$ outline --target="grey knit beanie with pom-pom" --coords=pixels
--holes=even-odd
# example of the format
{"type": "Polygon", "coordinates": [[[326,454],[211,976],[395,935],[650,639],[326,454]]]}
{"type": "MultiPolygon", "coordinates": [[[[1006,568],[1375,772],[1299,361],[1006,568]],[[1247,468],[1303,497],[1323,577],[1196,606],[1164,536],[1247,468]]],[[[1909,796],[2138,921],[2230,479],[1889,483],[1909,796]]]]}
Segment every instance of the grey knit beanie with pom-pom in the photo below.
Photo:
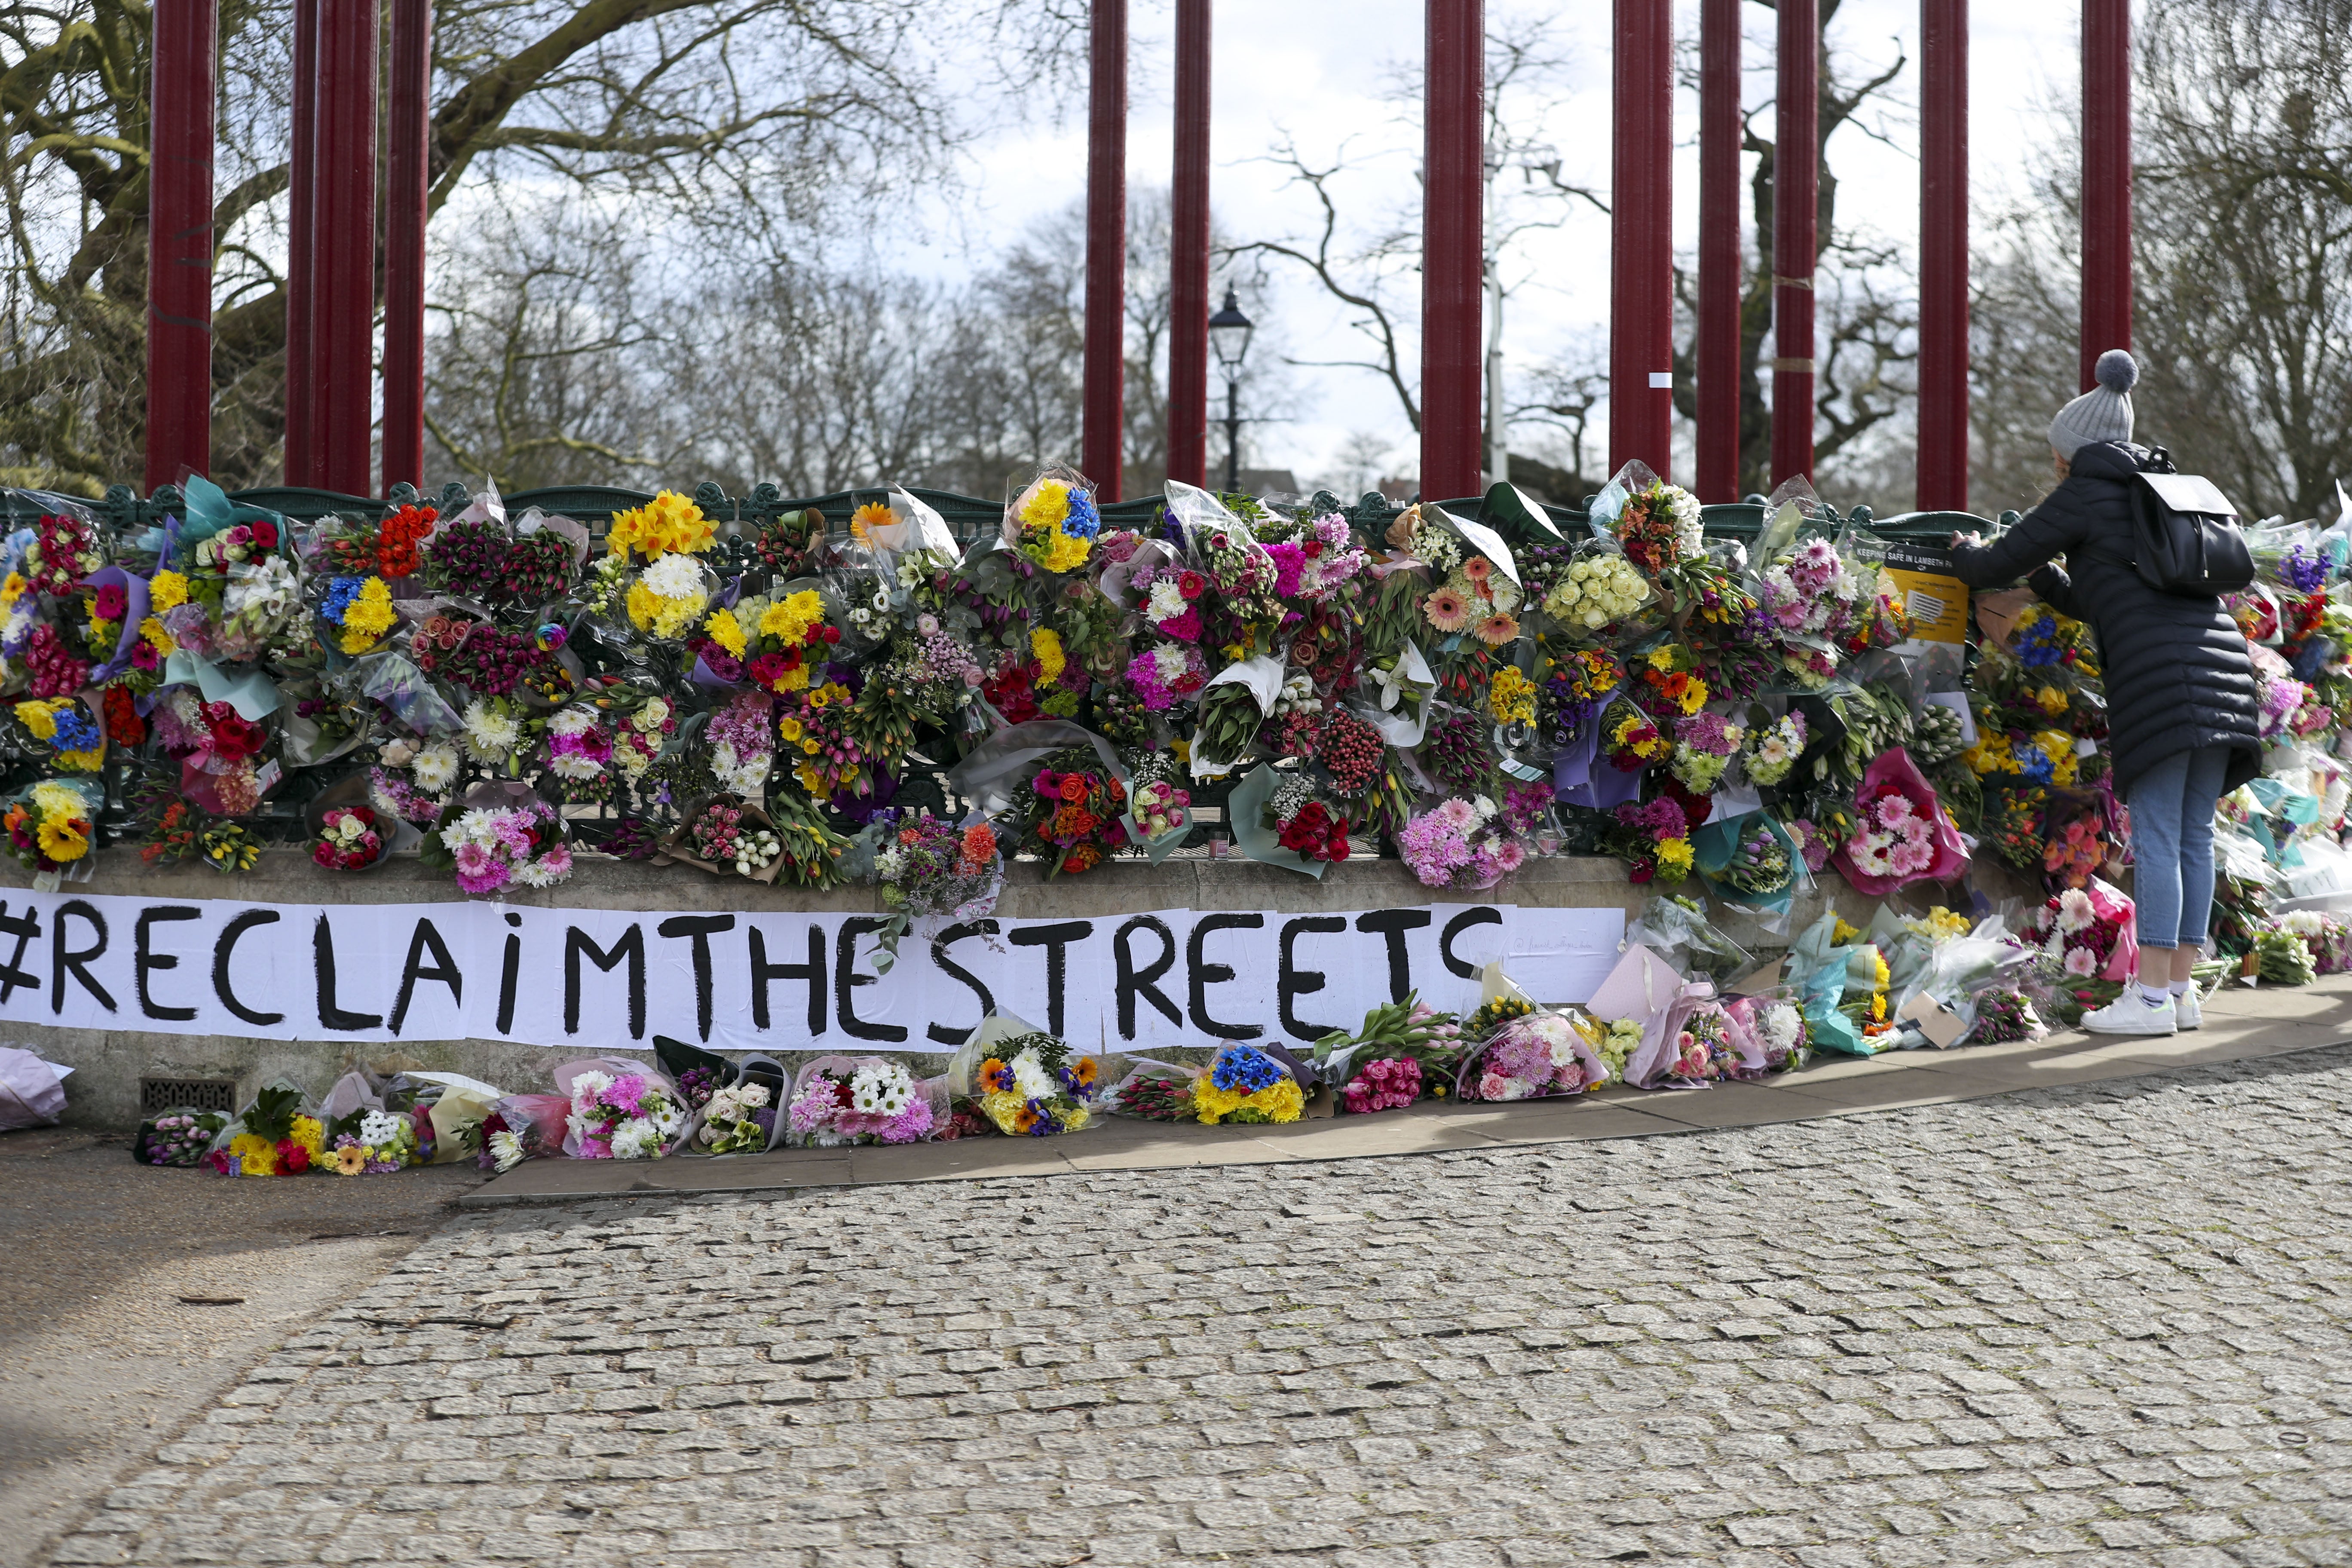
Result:
{"type": "Polygon", "coordinates": [[[2129,353],[2118,349],[2104,352],[2095,365],[2095,386],[2062,407],[2050,426],[2049,437],[2052,447],[2069,461],[2083,446],[2105,442],[2129,442],[2134,432],[2134,411],[2129,394],[2140,373],[2129,353]]]}

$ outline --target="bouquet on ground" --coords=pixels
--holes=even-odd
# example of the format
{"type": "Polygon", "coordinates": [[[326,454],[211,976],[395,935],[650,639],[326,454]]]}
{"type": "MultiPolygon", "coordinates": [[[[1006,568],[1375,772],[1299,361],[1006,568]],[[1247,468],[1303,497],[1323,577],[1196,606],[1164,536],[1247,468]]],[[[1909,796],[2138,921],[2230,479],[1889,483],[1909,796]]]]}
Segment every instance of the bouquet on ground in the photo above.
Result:
{"type": "Polygon", "coordinates": [[[1209,1071],[1192,1085],[1191,1100],[1198,1121],[1202,1123],[1286,1123],[1298,1120],[1304,1109],[1305,1090],[1291,1067],[1265,1047],[1244,1044],[1228,1044],[1219,1051],[1209,1071]]]}
{"type": "Polygon", "coordinates": [[[966,1102],[1001,1133],[1017,1136],[1049,1136],[1085,1130],[1099,1119],[1098,1100],[1108,1085],[1102,1080],[1102,1065],[1095,1057],[1076,1052],[1064,1041],[1009,1015],[990,1015],[951,1062],[947,1080],[957,1102],[966,1102]]]}
{"type": "Polygon", "coordinates": [[[1811,1031],[1798,999],[1783,993],[1732,997],[1724,1004],[1732,1039],[1744,1057],[1762,1056],[1764,1071],[1776,1073],[1801,1068],[1810,1059],[1812,1048],[1811,1031]]]}
{"type": "Polygon", "coordinates": [[[859,1144],[899,1144],[926,1141],[937,1135],[947,1117],[943,1080],[917,1080],[904,1063],[874,1057],[827,1056],[815,1058],[802,1067],[786,1115],[786,1141],[792,1147],[832,1147],[859,1144]]]}
{"type": "Polygon", "coordinates": [[[1459,1093],[1464,1100],[1512,1101],[1534,1098],[1579,1095],[1601,1087],[1610,1077],[1597,1047],[1607,1037],[1605,1027],[1580,1011],[1531,1010],[1502,1021],[1465,1061],[1460,1072],[1459,1093]]]}
{"type": "Polygon", "coordinates": [[[530,1093],[500,1097],[481,1124],[481,1145],[475,1158],[478,1170],[502,1174],[529,1159],[555,1157],[562,1152],[572,1102],[564,1094],[530,1093]]]}
{"type": "Polygon", "coordinates": [[[1110,1113],[1137,1119],[1168,1122],[1194,1121],[1200,1118],[1194,1097],[1203,1075],[1200,1068],[1180,1064],[1140,1061],[1107,1098],[1106,1108],[1110,1113]]]}
{"type": "Polygon", "coordinates": [[[2085,888],[2066,889],[2052,897],[2025,921],[2025,934],[2038,947],[2050,975],[2077,982],[2102,980],[2120,984],[2133,974],[2137,956],[2133,900],[2105,881],[2095,878],[2085,888]]]}
{"type": "Polygon", "coordinates": [[[671,857],[715,874],[736,874],[761,882],[772,882],[781,869],[784,846],[764,813],[730,796],[719,796],[696,807],[671,839],[671,857]]]}
{"type": "Polygon", "coordinates": [[[571,1157],[588,1159],[659,1159],[673,1152],[688,1131],[691,1118],[667,1077],[634,1063],[602,1058],[558,1068],[555,1079],[570,1099],[562,1151],[571,1157]]]}
{"type": "Polygon", "coordinates": [[[2352,971],[2352,925],[2332,913],[2317,910],[2297,910],[2280,917],[2277,928],[2299,940],[2309,952],[2315,975],[2326,975],[2352,971]]]}
{"type": "Polygon", "coordinates": [[[1990,1044],[2040,1039],[2049,1033],[2048,1027],[2036,1010],[2034,1001],[2021,989],[1996,987],[1978,998],[1975,1024],[1965,1041],[1970,1044],[1990,1044]]]}
{"type": "Polygon", "coordinates": [[[326,1129],[301,1090],[280,1081],[263,1088],[237,1119],[221,1129],[206,1159],[217,1173],[235,1176],[288,1176],[308,1173],[323,1162],[326,1129]]]}
{"type": "Polygon", "coordinates": [[[1450,1092],[1466,1041],[1463,1026],[1453,1015],[1426,1006],[1413,992],[1401,1001],[1370,1008],[1358,1031],[1335,1030],[1315,1042],[1313,1055],[1324,1081],[1335,1084],[1339,1110],[1352,1115],[1406,1107],[1423,1098],[1442,1098],[1450,1092]]]}
{"type": "MultiPolygon", "coordinates": [[[[772,1141],[776,1115],[768,1086],[759,1082],[740,1081],[729,1086],[709,1090],[698,1106],[702,1119],[692,1142],[699,1152],[712,1155],[761,1152],[772,1141]]],[[[681,1093],[692,1103],[693,1090],[681,1081],[681,1093]]]]}
{"type": "Polygon", "coordinates": [[[843,866],[851,879],[878,885],[889,920],[877,934],[877,973],[887,973],[895,962],[898,944],[919,920],[975,921],[993,911],[1003,885],[1003,867],[994,829],[985,821],[971,822],[959,828],[924,810],[911,812],[885,807],[857,836],[843,866]]]}
{"type": "Polygon", "coordinates": [[[220,1112],[182,1108],[152,1115],[142,1121],[134,1140],[133,1155],[140,1163],[161,1167],[191,1168],[202,1164],[228,1118],[220,1112]]]}

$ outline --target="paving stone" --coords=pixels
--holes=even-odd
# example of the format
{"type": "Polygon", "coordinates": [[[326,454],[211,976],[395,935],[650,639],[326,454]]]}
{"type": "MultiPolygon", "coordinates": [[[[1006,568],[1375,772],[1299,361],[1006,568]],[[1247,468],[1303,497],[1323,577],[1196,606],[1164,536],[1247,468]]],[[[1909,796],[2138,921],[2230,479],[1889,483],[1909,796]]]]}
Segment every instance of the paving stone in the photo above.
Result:
{"type": "Polygon", "coordinates": [[[1619,1561],[1853,1568],[2037,1561],[2198,1567],[2352,1561],[2352,1047],[1997,1099],[1668,1138],[1444,1152],[1410,1159],[999,1178],[467,1212],[356,1298],[332,1303],[114,1489],[53,1556],[56,1563],[709,1563],[935,1568],[1250,1562],[1352,1568],[1477,1568],[1619,1561]]]}

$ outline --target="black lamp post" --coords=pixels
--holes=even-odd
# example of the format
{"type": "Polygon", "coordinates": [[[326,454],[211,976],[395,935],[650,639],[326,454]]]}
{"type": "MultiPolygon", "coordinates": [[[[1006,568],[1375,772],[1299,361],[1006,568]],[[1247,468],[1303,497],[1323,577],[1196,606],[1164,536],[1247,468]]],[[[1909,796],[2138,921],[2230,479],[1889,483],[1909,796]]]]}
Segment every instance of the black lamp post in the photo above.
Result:
{"type": "Polygon", "coordinates": [[[1239,308],[1235,290],[1229,287],[1223,308],[1209,319],[1208,328],[1214,352],[1225,376],[1228,395],[1225,427],[1228,439],[1228,455],[1224,489],[1228,494],[1238,489],[1238,379],[1253,331],[1253,324],[1239,308]]]}

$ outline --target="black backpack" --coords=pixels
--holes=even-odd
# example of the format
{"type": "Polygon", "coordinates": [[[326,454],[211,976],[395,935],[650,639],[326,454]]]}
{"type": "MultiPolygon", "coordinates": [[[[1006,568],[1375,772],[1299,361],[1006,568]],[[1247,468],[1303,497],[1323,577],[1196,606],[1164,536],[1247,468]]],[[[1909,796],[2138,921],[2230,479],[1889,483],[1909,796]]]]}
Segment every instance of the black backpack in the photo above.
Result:
{"type": "Polygon", "coordinates": [[[2231,503],[2209,479],[2173,472],[2168,454],[2159,447],[2153,452],[2154,468],[2140,470],[2131,489],[2137,570],[2147,584],[2159,591],[2187,596],[2217,596],[2243,589],[2253,581],[2256,571],[2231,503]]]}

